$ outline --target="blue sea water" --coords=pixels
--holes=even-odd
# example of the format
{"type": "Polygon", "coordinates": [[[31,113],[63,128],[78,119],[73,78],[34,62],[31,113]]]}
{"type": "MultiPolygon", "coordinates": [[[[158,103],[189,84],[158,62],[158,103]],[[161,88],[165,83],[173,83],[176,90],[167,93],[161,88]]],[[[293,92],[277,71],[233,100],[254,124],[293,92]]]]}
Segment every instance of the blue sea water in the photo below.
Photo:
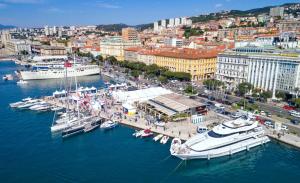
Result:
{"type": "MultiPolygon", "coordinates": [[[[29,96],[34,97],[49,95],[61,85],[59,80],[45,81],[30,81],[28,85],[19,86],[13,81],[1,81],[0,86],[0,182],[6,183],[15,182],[45,183],[64,182],[164,182],[199,182],[203,183],[212,182],[233,183],[237,182],[256,183],[279,183],[298,182],[300,178],[300,150],[275,142],[237,154],[231,157],[208,160],[200,160],[183,162],[169,155],[169,145],[162,145],[151,140],[137,139],[132,137],[133,129],[121,126],[109,132],[99,130],[64,140],[59,137],[51,135],[50,129],[53,113],[38,113],[30,111],[24,111],[9,109],[8,104],[29,96]]],[[[98,76],[79,79],[82,86],[100,86],[104,84],[98,76]]],[[[12,62],[0,62],[0,76],[15,71],[17,66],[12,62]]]]}

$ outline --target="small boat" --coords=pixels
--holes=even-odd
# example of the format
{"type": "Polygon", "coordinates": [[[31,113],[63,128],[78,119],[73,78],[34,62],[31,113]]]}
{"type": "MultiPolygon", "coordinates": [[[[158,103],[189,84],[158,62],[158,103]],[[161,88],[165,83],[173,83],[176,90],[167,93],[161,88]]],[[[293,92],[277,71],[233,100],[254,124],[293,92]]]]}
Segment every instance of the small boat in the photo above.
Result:
{"type": "Polygon", "coordinates": [[[169,136],[163,136],[161,140],[160,141],[161,144],[166,144],[169,139],[169,136]]]}
{"type": "Polygon", "coordinates": [[[28,81],[21,80],[16,83],[19,85],[28,84],[28,81]]]}
{"type": "Polygon", "coordinates": [[[133,136],[138,137],[142,135],[140,134],[142,134],[144,130],[139,130],[141,131],[136,130],[134,134],[133,132],[133,136]]]}
{"type": "Polygon", "coordinates": [[[11,74],[7,74],[2,77],[2,78],[4,81],[13,80],[13,76],[11,74]]]}
{"type": "Polygon", "coordinates": [[[158,121],[154,123],[156,126],[164,127],[166,123],[164,122],[158,122],[158,121]]]}
{"type": "Polygon", "coordinates": [[[155,141],[156,141],[160,140],[163,136],[164,135],[160,134],[156,136],[152,139],[155,141]]]}
{"type": "Polygon", "coordinates": [[[152,131],[149,129],[145,129],[147,130],[143,130],[142,134],[140,135],[142,138],[145,137],[149,137],[153,135],[152,131]]]}
{"type": "Polygon", "coordinates": [[[100,125],[101,130],[102,129],[111,129],[117,126],[118,124],[118,122],[112,121],[107,121],[103,123],[100,125]]]}

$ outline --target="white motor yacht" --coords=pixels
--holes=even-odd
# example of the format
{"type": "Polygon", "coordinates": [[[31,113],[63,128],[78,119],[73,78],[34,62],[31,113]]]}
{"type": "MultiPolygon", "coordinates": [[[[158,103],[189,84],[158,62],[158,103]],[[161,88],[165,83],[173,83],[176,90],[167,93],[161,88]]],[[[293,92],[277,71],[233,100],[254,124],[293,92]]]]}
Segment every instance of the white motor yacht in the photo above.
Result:
{"type": "Polygon", "coordinates": [[[37,104],[37,103],[41,101],[37,99],[31,99],[33,100],[29,100],[18,106],[17,107],[17,108],[22,109],[28,108],[32,106],[37,104]]]}
{"type": "Polygon", "coordinates": [[[263,128],[259,126],[257,121],[251,121],[240,118],[235,120],[229,121],[216,126],[211,130],[197,135],[189,139],[185,143],[181,144],[181,140],[177,138],[173,139],[171,145],[170,150],[170,154],[184,160],[191,159],[199,159],[203,158],[207,159],[219,157],[233,154],[244,150],[248,150],[253,147],[269,142],[269,138],[265,134],[263,128]]]}

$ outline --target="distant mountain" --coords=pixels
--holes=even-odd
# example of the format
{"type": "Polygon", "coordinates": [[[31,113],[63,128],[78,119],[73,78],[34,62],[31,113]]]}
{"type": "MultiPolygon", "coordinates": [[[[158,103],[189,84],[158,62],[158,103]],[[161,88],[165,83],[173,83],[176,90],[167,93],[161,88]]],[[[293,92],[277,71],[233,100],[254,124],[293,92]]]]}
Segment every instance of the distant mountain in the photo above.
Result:
{"type": "Polygon", "coordinates": [[[132,27],[135,28],[139,30],[143,30],[154,26],[153,25],[152,23],[146,24],[135,25],[135,26],[125,24],[121,23],[117,24],[113,24],[103,25],[97,25],[97,29],[110,32],[119,32],[123,29],[122,28],[132,27]]]}
{"type": "Polygon", "coordinates": [[[8,29],[15,28],[15,26],[11,25],[4,25],[0,24],[0,29],[8,29]]]}

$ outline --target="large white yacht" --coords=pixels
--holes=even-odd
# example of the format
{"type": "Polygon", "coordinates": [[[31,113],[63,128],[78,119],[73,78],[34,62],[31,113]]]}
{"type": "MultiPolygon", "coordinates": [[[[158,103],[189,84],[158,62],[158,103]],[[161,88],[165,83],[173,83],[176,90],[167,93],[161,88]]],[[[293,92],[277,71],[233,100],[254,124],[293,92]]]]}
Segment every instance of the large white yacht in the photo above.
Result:
{"type": "MultiPolygon", "coordinates": [[[[20,75],[23,80],[36,80],[49,79],[53,79],[64,78],[66,74],[66,72],[64,68],[56,68],[44,67],[42,68],[37,68],[33,70],[27,71],[20,71],[20,75]]],[[[73,77],[78,76],[76,77],[82,76],[95,75],[99,74],[100,70],[99,66],[95,65],[77,65],[75,69],[75,67],[69,67],[67,73],[67,77],[73,77]]]]}
{"type": "Polygon", "coordinates": [[[185,143],[181,144],[181,140],[177,138],[173,139],[170,149],[170,154],[184,160],[193,159],[207,159],[219,157],[233,154],[244,150],[248,150],[253,147],[269,142],[269,138],[265,134],[263,128],[259,126],[257,121],[246,120],[241,118],[234,120],[225,122],[215,127],[211,130],[195,136],[186,141],[185,143]]]}

